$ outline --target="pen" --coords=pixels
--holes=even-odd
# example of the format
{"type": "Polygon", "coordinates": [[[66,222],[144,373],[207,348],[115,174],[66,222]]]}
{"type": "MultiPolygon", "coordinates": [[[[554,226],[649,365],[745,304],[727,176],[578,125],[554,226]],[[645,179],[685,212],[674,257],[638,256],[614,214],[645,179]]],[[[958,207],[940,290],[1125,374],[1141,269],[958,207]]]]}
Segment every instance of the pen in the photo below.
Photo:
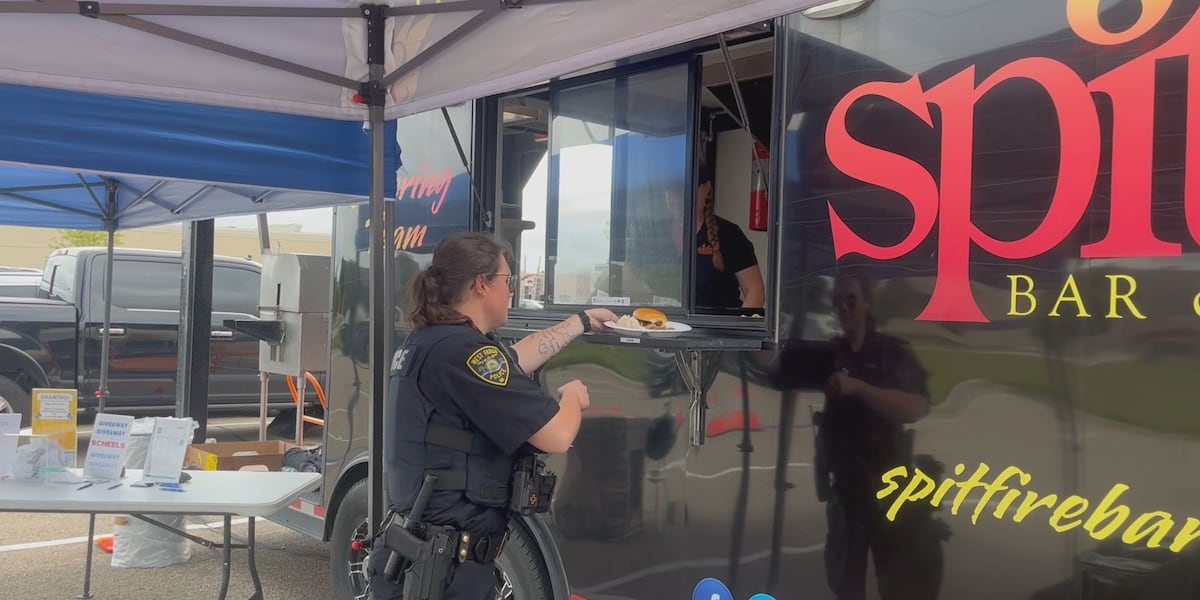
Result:
{"type": "Polygon", "coordinates": [[[111,490],[116,489],[122,486],[124,484],[119,482],[107,488],[107,490],[111,490]]]}
{"type": "Polygon", "coordinates": [[[80,486],[80,487],[76,488],[76,491],[84,490],[85,489],[92,486],[94,482],[87,482],[80,486]]]}

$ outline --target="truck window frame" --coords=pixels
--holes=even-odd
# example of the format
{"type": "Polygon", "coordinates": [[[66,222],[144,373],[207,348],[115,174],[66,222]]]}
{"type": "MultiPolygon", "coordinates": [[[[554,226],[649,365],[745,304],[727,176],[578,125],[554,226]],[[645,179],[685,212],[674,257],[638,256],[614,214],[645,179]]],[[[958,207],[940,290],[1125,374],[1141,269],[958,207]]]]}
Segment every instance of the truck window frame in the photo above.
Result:
{"type": "Polygon", "coordinates": [[[213,313],[245,315],[254,318],[259,318],[258,301],[262,274],[249,265],[243,265],[231,262],[225,262],[214,259],[212,293],[213,291],[212,309],[213,313]],[[246,292],[244,300],[248,300],[248,304],[244,306],[218,306],[218,272],[226,272],[232,274],[239,273],[246,273],[252,275],[256,280],[254,286],[244,290],[237,286],[229,286],[229,290],[234,292],[229,295],[234,296],[241,292],[246,292]],[[225,308],[237,309],[249,307],[249,311],[237,310],[221,310],[225,308]]]}
{"type": "Polygon", "coordinates": [[[47,268],[43,272],[42,280],[39,286],[40,292],[44,294],[46,299],[55,299],[74,304],[76,300],[79,255],[65,253],[52,254],[47,261],[47,268]]]}

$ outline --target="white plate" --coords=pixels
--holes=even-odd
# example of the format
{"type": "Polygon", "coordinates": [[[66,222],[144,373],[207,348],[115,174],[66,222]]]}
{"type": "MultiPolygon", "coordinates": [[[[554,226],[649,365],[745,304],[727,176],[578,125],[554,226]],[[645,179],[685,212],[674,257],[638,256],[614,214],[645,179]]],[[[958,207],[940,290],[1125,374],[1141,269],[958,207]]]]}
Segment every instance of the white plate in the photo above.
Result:
{"type": "Polygon", "coordinates": [[[676,337],[686,332],[691,331],[691,327],[683,323],[668,321],[666,330],[632,329],[618,326],[616,322],[610,321],[604,323],[611,330],[619,334],[627,336],[640,337],[669,338],[676,337]]]}

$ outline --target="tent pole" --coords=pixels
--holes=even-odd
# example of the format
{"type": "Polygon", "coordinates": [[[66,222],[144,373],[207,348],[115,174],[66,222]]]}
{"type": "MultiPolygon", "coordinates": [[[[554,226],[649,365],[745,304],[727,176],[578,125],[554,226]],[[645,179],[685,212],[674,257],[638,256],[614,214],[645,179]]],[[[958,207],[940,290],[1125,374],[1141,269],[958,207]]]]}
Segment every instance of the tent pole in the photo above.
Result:
{"type": "Polygon", "coordinates": [[[101,342],[100,376],[98,388],[96,392],[98,403],[98,412],[104,412],[108,396],[108,382],[109,374],[111,314],[116,220],[116,202],[117,186],[114,181],[105,179],[106,197],[106,211],[105,226],[107,230],[107,249],[104,288],[104,312],[101,342]]]}
{"type": "MultiPolygon", "coordinates": [[[[266,441],[268,424],[267,419],[269,411],[269,390],[270,372],[260,369],[259,374],[260,390],[259,441],[266,441]]],[[[257,218],[261,262],[265,262],[265,256],[271,253],[270,239],[268,218],[266,213],[258,213],[257,218]]],[[[303,406],[303,394],[299,394],[301,401],[297,402],[297,431],[298,435],[302,428],[303,406]]],[[[299,377],[302,385],[305,378],[299,377]]]]}
{"type": "Polygon", "coordinates": [[[214,244],[215,228],[213,219],[185,222],[181,258],[180,315],[177,351],[178,363],[176,375],[176,417],[191,417],[198,425],[193,437],[194,443],[201,443],[207,438],[207,429],[212,320],[212,292],[214,261],[214,244]]]}
{"type": "Polygon", "coordinates": [[[369,68],[368,80],[360,89],[360,97],[369,110],[368,119],[370,146],[370,255],[370,344],[369,365],[371,381],[370,390],[368,444],[368,532],[373,538],[386,511],[383,490],[383,442],[389,359],[392,344],[393,322],[392,298],[388,294],[391,276],[390,210],[385,206],[384,189],[384,110],[388,91],[381,81],[384,76],[386,45],[385,31],[386,5],[361,5],[362,14],[367,24],[367,60],[369,68]]]}
{"type": "Polygon", "coordinates": [[[258,213],[257,218],[257,222],[259,238],[260,254],[267,254],[271,253],[270,239],[268,218],[266,213],[258,213]]]}

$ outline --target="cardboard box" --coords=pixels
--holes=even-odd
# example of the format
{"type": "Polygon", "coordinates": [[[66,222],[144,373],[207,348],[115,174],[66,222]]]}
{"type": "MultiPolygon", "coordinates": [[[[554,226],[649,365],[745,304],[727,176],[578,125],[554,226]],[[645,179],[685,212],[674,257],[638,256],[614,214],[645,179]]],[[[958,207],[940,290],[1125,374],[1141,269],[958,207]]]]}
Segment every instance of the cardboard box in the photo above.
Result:
{"type": "Polygon", "coordinates": [[[189,445],[183,464],[205,470],[221,470],[230,471],[253,465],[263,465],[273,472],[281,469],[283,456],[289,449],[299,447],[293,443],[276,440],[241,442],[227,442],[189,445]]]}

